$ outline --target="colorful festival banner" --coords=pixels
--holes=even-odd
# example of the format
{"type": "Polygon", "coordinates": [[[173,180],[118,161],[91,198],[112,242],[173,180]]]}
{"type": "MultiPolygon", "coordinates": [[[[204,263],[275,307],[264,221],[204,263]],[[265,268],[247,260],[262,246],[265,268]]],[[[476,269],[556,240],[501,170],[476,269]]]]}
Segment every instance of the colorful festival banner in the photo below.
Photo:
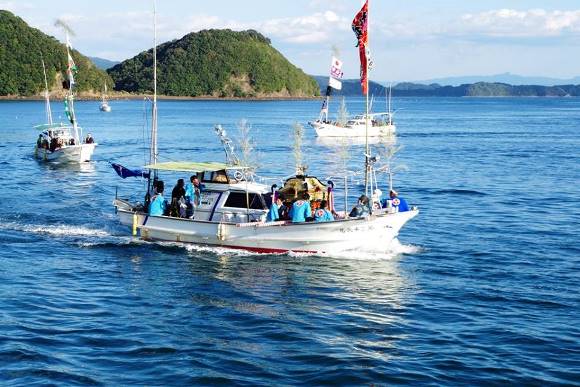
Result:
{"type": "Polygon", "coordinates": [[[355,16],[352,23],[352,28],[357,38],[357,45],[359,48],[359,54],[361,66],[360,69],[360,74],[362,90],[364,95],[368,94],[367,81],[368,57],[367,53],[368,35],[368,0],[367,0],[359,12],[355,16]]]}

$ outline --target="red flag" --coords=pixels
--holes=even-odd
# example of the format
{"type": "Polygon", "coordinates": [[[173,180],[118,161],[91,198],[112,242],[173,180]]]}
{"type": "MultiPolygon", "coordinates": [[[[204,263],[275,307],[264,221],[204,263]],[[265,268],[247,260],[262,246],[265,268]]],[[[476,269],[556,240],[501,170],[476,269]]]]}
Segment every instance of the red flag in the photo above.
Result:
{"type": "Polygon", "coordinates": [[[359,55],[361,64],[360,73],[362,91],[365,96],[368,92],[367,83],[367,69],[368,67],[367,62],[368,58],[367,57],[366,46],[368,42],[368,0],[367,0],[359,12],[355,16],[352,23],[352,28],[357,38],[357,45],[359,48],[359,55]]]}
{"type": "Polygon", "coordinates": [[[352,23],[352,28],[356,36],[358,41],[357,46],[366,45],[368,41],[368,30],[367,32],[368,26],[368,0],[367,0],[359,12],[355,16],[352,23]]]}

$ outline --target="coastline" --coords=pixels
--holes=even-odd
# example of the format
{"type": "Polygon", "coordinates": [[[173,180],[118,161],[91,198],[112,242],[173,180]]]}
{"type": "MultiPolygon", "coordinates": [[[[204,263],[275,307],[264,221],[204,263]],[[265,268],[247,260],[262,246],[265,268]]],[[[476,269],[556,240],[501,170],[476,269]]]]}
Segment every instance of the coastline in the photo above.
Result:
{"type": "MultiPolygon", "coordinates": [[[[323,97],[320,96],[270,96],[248,97],[226,97],[204,96],[193,97],[187,96],[179,96],[157,95],[158,100],[193,101],[271,101],[310,100],[317,100],[323,97]]],[[[148,98],[152,98],[152,94],[125,94],[117,95],[114,94],[106,96],[109,101],[122,100],[142,100],[148,98]]],[[[41,95],[25,96],[11,96],[0,96],[0,101],[43,101],[45,97],[41,95]]],[[[75,100],[80,101],[96,101],[101,100],[102,96],[98,95],[85,95],[81,94],[75,97],[75,100]]],[[[51,100],[58,100],[64,98],[60,95],[56,94],[51,96],[51,100]]]]}
{"type": "MultiPolygon", "coordinates": [[[[179,101],[267,101],[320,100],[324,96],[275,96],[233,97],[199,96],[195,97],[187,96],[179,96],[157,95],[158,100],[179,101]]],[[[510,96],[491,96],[487,95],[475,96],[436,96],[407,95],[403,96],[395,96],[398,98],[578,98],[578,96],[569,95],[561,96],[521,96],[516,95],[510,96]]],[[[153,97],[151,94],[138,94],[121,93],[117,94],[106,95],[109,101],[133,100],[141,100],[153,97]]],[[[45,97],[41,95],[25,96],[16,96],[11,95],[7,96],[0,96],[0,101],[43,101],[45,97]]],[[[74,98],[78,101],[100,101],[103,96],[91,94],[80,94],[74,98]]],[[[50,97],[54,101],[62,99],[64,97],[56,93],[50,97]]],[[[362,95],[348,95],[347,97],[362,97],[362,95]]]]}

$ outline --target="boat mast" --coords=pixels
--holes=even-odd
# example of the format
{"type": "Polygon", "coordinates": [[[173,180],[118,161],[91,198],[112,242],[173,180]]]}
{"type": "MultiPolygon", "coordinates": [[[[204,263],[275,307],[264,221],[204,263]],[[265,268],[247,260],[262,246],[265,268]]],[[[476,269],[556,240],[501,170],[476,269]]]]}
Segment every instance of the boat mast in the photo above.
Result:
{"type": "Polygon", "coordinates": [[[392,87],[392,83],[389,84],[388,95],[388,111],[389,125],[392,125],[392,87]]]}
{"type": "Polygon", "coordinates": [[[51,125],[53,124],[51,108],[50,103],[48,86],[46,70],[44,61],[41,53],[41,59],[43,70],[45,86],[45,97],[46,109],[45,107],[46,113],[47,123],[51,125]]]}
{"type": "MultiPolygon", "coordinates": [[[[157,138],[157,56],[156,51],[157,43],[156,20],[156,1],[154,0],[153,3],[153,16],[154,38],[153,56],[153,60],[154,90],[153,102],[152,119],[152,124],[150,154],[150,164],[156,164],[158,159],[157,138]]],[[[156,179],[158,174],[157,170],[153,170],[154,179],[156,179]]]]}
{"type": "Polygon", "coordinates": [[[72,48],[69,38],[69,31],[68,27],[64,27],[66,39],[66,46],[68,66],[67,70],[69,83],[69,87],[67,95],[68,107],[69,112],[71,121],[73,125],[75,138],[75,144],[80,144],[79,130],[74,109],[74,94],[73,90],[74,86],[74,79],[73,70],[74,62],[72,62],[72,57],[70,53],[70,48],[72,48]]]}
{"type": "MultiPolygon", "coordinates": [[[[366,93],[365,98],[366,109],[365,120],[365,195],[369,196],[369,183],[370,161],[371,156],[368,138],[369,122],[369,99],[368,95],[369,77],[369,68],[368,64],[369,60],[368,56],[365,64],[366,68],[365,87],[366,93]]],[[[367,35],[370,28],[369,6],[370,0],[367,0],[367,35]]],[[[369,44],[368,37],[367,38],[367,46],[363,48],[366,50],[369,44]]]]}

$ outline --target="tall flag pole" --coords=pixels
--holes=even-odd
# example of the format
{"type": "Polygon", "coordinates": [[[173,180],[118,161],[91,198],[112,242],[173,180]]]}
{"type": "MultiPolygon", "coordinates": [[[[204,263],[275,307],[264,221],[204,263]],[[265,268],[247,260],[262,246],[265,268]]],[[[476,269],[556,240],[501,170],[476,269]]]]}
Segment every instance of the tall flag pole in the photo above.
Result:
{"type": "Polygon", "coordinates": [[[342,86],[341,80],[343,76],[342,67],[342,61],[333,56],[330,70],[330,74],[328,84],[322,106],[319,118],[319,121],[324,122],[328,122],[328,111],[331,93],[333,88],[337,90],[341,90],[342,86]]]}
{"type": "MultiPolygon", "coordinates": [[[[153,102],[152,121],[152,125],[150,157],[150,164],[156,164],[158,156],[157,139],[157,71],[157,42],[156,19],[156,1],[154,0],[153,3],[153,18],[154,36],[153,59],[154,91],[153,102]]],[[[158,177],[157,176],[157,170],[154,170],[154,178],[158,177]]]]}
{"type": "Polygon", "coordinates": [[[74,129],[75,140],[75,144],[80,144],[79,130],[74,109],[74,96],[75,74],[77,73],[78,69],[71,54],[72,48],[69,37],[70,28],[60,20],[56,22],[61,24],[65,32],[66,41],[67,65],[67,80],[65,86],[68,91],[65,101],[65,112],[74,129]]]}
{"type": "Polygon", "coordinates": [[[368,34],[369,26],[369,0],[366,0],[360,11],[355,16],[352,23],[352,27],[357,39],[357,45],[359,49],[361,86],[362,91],[366,98],[365,131],[365,194],[369,196],[369,186],[370,152],[368,140],[369,116],[369,109],[368,88],[369,84],[368,79],[369,64],[368,45],[369,38],[368,34]]]}

